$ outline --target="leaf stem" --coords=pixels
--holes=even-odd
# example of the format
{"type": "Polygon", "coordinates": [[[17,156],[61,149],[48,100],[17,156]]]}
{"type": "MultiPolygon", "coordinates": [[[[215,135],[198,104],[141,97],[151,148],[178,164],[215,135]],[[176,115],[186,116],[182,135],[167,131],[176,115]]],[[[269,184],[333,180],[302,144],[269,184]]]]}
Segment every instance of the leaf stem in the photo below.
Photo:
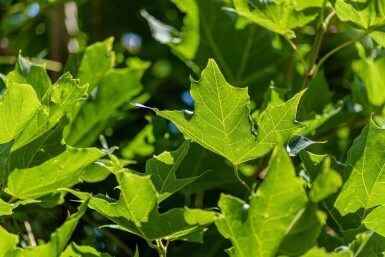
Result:
{"type": "Polygon", "coordinates": [[[247,189],[250,194],[252,193],[252,191],[248,184],[239,176],[238,165],[234,165],[234,173],[239,182],[247,189]]]}
{"type": "Polygon", "coordinates": [[[169,241],[168,239],[165,247],[161,239],[156,239],[155,241],[155,245],[152,241],[147,241],[148,245],[152,248],[158,251],[159,257],[166,257],[167,253],[167,247],[169,243],[169,241]]]}
{"type": "Polygon", "coordinates": [[[295,52],[298,56],[303,65],[303,66],[306,71],[307,66],[305,61],[301,55],[300,54],[297,47],[293,41],[288,37],[286,36],[288,35],[283,35],[284,39],[288,42],[291,47],[295,52]]]}
{"type": "Polygon", "coordinates": [[[322,64],[331,56],[342,49],[356,42],[370,34],[373,30],[374,29],[369,29],[371,30],[368,30],[364,33],[348,41],[347,41],[331,50],[327,54],[323,56],[317,64],[314,71],[314,74],[316,74],[322,64]]]}

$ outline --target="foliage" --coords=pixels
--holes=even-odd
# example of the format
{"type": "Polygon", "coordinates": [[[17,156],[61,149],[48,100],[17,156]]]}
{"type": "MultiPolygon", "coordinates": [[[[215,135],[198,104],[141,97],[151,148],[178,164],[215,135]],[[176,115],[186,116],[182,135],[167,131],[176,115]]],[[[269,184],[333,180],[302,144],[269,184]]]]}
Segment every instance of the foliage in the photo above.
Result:
{"type": "Polygon", "coordinates": [[[385,132],[385,92],[383,83],[385,6],[381,1],[306,0],[203,0],[115,3],[85,0],[76,2],[64,1],[0,1],[0,54],[0,256],[159,256],[304,257],[385,256],[384,194],[385,132]],[[54,25],[67,27],[60,41],[68,43],[69,54],[47,39],[47,16],[58,17],[61,9],[66,19],[55,19],[54,25]],[[133,32],[122,33],[125,24],[134,24],[133,32]],[[87,24],[90,9],[96,24],[87,24]],[[79,16],[73,15],[70,10],[78,10],[79,16]],[[54,54],[61,53],[66,57],[61,59],[54,54]]]}

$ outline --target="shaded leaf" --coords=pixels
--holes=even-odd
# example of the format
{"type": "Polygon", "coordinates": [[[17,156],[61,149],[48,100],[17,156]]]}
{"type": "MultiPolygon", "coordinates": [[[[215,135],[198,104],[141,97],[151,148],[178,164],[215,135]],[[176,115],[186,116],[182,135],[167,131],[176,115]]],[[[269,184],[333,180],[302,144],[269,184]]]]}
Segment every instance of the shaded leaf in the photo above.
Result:
{"type": "Polygon", "coordinates": [[[178,191],[198,178],[199,177],[189,177],[178,179],[175,174],[180,164],[188,152],[190,143],[189,141],[185,141],[176,151],[170,152],[164,152],[161,154],[152,158],[146,162],[146,174],[151,175],[151,180],[159,194],[158,202],[162,201],[174,193],[178,191]]]}
{"type": "Polygon", "coordinates": [[[344,185],[336,201],[335,206],[342,215],[355,212],[363,207],[364,213],[361,219],[363,219],[367,211],[371,208],[384,204],[383,195],[385,185],[383,176],[385,159],[384,142],[385,130],[377,126],[372,119],[370,123],[364,128],[359,137],[355,139],[353,144],[348,153],[347,166],[345,172],[347,180],[344,185]]]}
{"type": "Polygon", "coordinates": [[[169,45],[173,52],[183,60],[192,60],[195,56],[199,43],[200,39],[199,34],[199,12],[197,4],[194,0],[171,0],[177,6],[179,10],[185,14],[183,21],[184,26],[180,32],[176,29],[159,21],[144,10],[141,11],[141,15],[147,20],[153,36],[156,40],[164,44],[169,45]]]}
{"type": "Polygon", "coordinates": [[[311,203],[309,203],[303,211],[294,224],[287,233],[279,248],[279,252],[286,255],[291,256],[298,256],[302,254],[315,245],[320,234],[322,228],[326,222],[326,214],[318,210],[317,206],[311,203]]]}
{"type": "Polygon", "coordinates": [[[305,137],[301,136],[300,136],[292,140],[290,140],[286,147],[286,149],[290,156],[295,156],[301,151],[309,146],[318,142],[313,141],[305,137]]]}
{"type": "Polygon", "coordinates": [[[57,192],[57,188],[64,187],[70,187],[80,182],[85,168],[86,167],[104,155],[103,152],[95,148],[78,149],[67,146],[67,150],[55,157],[35,167],[23,169],[16,169],[9,175],[7,185],[5,192],[11,195],[15,198],[22,199],[36,199],[44,195],[57,192]]]}
{"type": "Polygon", "coordinates": [[[330,196],[331,194],[336,193],[343,183],[342,179],[338,172],[337,172],[330,167],[330,158],[327,157],[322,164],[322,171],[317,176],[312,183],[311,188],[309,195],[310,200],[316,203],[330,196]]]}
{"type": "Polygon", "coordinates": [[[112,256],[107,253],[101,253],[96,250],[96,249],[89,246],[82,245],[78,245],[74,242],[72,242],[72,243],[68,245],[63,253],[61,253],[60,257],[73,257],[77,256],[86,257],[109,257],[112,256]]]}
{"type": "Polygon", "coordinates": [[[218,204],[222,214],[216,222],[219,232],[226,238],[230,239],[233,245],[228,251],[229,255],[233,257],[245,256],[273,256],[277,254],[279,247],[287,232],[294,224],[302,213],[307,202],[307,197],[300,180],[296,177],[294,168],[289,157],[282,146],[277,146],[273,152],[266,176],[256,193],[252,194],[250,198],[250,204],[232,196],[226,195],[222,195],[218,204]]]}
{"type": "Polygon", "coordinates": [[[7,178],[9,174],[7,167],[8,160],[10,155],[11,149],[13,145],[14,141],[10,141],[10,142],[2,144],[0,144],[0,186],[1,186],[5,183],[7,178]]]}
{"type": "Polygon", "coordinates": [[[254,127],[250,122],[248,106],[249,102],[249,97],[247,93],[247,88],[237,88],[233,87],[227,83],[221,74],[218,67],[214,61],[210,60],[207,68],[203,71],[200,81],[192,83],[191,94],[195,102],[195,110],[191,117],[189,112],[179,111],[160,111],[154,108],[153,110],[160,116],[171,120],[184,134],[188,138],[200,144],[206,148],[230,160],[234,165],[263,156],[273,148],[276,143],[286,141],[294,133],[299,130],[299,127],[295,122],[296,109],[300,98],[304,91],[303,91],[282,105],[273,106],[269,106],[259,124],[257,133],[254,127]]]}

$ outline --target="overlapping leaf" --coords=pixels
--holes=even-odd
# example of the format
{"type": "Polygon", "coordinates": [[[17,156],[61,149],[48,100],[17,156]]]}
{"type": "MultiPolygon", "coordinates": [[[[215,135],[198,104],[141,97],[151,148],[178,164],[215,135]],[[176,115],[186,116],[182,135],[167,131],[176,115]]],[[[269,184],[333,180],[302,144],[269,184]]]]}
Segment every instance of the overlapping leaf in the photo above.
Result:
{"type": "Polygon", "coordinates": [[[186,155],[189,149],[190,142],[187,141],[175,151],[171,152],[164,152],[161,154],[152,158],[146,162],[146,174],[151,175],[151,180],[159,194],[159,203],[165,199],[171,195],[192,182],[198,178],[198,176],[179,179],[177,179],[175,172],[186,155]]]}
{"type": "Polygon", "coordinates": [[[288,156],[283,147],[278,146],[273,153],[271,161],[265,179],[256,192],[250,196],[250,204],[232,196],[226,195],[222,195],[219,202],[219,206],[222,214],[216,222],[219,232],[226,238],[231,240],[233,247],[227,251],[231,257],[266,256],[275,256],[278,252],[281,243],[285,236],[302,214],[307,202],[307,197],[301,182],[296,176],[294,168],[288,156]]]}
{"type": "Polygon", "coordinates": [[[45,94],[52,84],[50,79],[47,73],[44,65],[33,63],[27,59],[20,55],[19,54],[16,64],[15,69],[11,72],[7,74],[7,79],[16,83],[21,84],[27,84],[33,87],[38,99],[42,99],[45,94]]]}
{"type": "Polygon", "coordinates": [[[112,256],[106,253],[101,253],[96,250],[96,249],[89,246],[86,246],[78,245],[74,242],[73,242],[69,245],[68,245],[63,253],[61,253],[60,257],[72,257],[76,256],[95,257],[110,257],[112,256]]]}
{"type": "Polygon", "coordinates": [[[42,106],[39,101],[33,87],[27,84],[19,84],[15,82],[9,81],[7,87],[7,89],[0,100],[0,143],[3,144],[8,142],[15,138],[20,136],[22,132],[28,124],[34,117],[36,113],[42,106]]]}
{"type": "Polygon", "coordinates": [[[157,109],[152,109],[160,116],[169,119],[183,132],[185,136],[200,144],[206,148],[230,160],[234,165],[263,156],[271,150],[276,143],[285,141],[291,137],[301,127],[296,124],[295,118],[297,106],[303,92],[299,93],[284,104],[275,106],[269,106],[265,112],[256,132],[251,120],[248,107],[249,101],[249,97],[247,93],[247,88],[237,88],[233,87],[226,82],[215,62],[210,60],[206,69],[202,73],[201,81],[192,81],[191,94],[195,102],[195,108],[194,113],[179,111],[160,111],[157,109]]]}
{"type": "MultiPolygon", "coordinates": [[[[345,172],[348,177],[343,187],[341,192],[336,201],[335,206],[342,216],[350,213],[354,213],[362,208],[364,211],[364,215],[370,209],[374,207],[383,205],[385,203],[383,197],[385,190],[384,175],[385,169],[384,165],[385,161],[385,130],[379,127],[371,120],[369,124],[363,130],[360,136],[356,138],[348,153],[347,166],[345,172]]],[[[363,220],[364,216],[360,218],[363,220]]]]}
{"type": "MultiPolygon", "coordinates": [[[[291,38],[296,37],[292,29],[303,26],[315,19],[319,13],[313,12],[306,12],[297,9],[297,0],[269,1],[256,1],[252,3],[245,0],[234,0],[234,6],[237,13],[243,17],[257,24],[284,36],[291,38]]],[[[308,7],[304,3],[300,7],[308,7]]],[[[318,0],[316,6],[320,4],[318,0]]]]}
{"type": "Polygon", "coordinates": [[[355,26],[359,28],[367,30],[380,25],[385,25],[385,3],[381,0],[370,0],[366,1],[356,0],[348,0],[350,1],[342,0],[333,0],[332,3],[339,19],[345,22],[350,22],[355,26]]]}
{"type": "Polygon", "coordinates": [[[78,149],[67,146],[67,150],[62,153],[35,167],[22,169],[16,169],[9,175],[5,191],[17,199],[38,199],[38,198],[51,193],[57,193],[57,188],[64,187],[70,187],[80,182],[85,167],[102,157],[105,153],[95,148],[90,148],[78,149]]]}
{"type": "Polygon", "coordinates": [[[187,235],[199,230],[213,222],[215,219],[215,213],[211,211],[178,208],[172,209],[164,213],[159,214],[158,209],[158,193],[151,181],[150,176],[140,176],[124,170],[117,175],[121,193],[119,201],[105,196],[99,195],[93,197],[89,194],[70,190],[69,191],[85,202],[90,197],[88,204],[89,207],[96,210],[117,224],[110,227],[124,230],[138,235],[148,241],[159,239],[164,239],[175,240],[183,238],[187,235]]]}
{"type": "Polygon", "coordinates": [[[66,73],[53,85],[49,88],[40,102],[32,86],[25,84],[17,84],[8,79],[7,91],[4,94],[0,108],[0,120],[4,123],[1,125],[2,133],[2,142],[7,142],[15,138],[15,142],[12,148],[13,151],[29,143],[45,133],[56,125],[66,113],[70,112],[75,104],[80,100],[87,90],[87,86],[80,86],[78,80],[74,80],[70,74],[66,73]]]}
{"type": "Polygon", "coordinates": [[[149,66],[149,62],[144,62],[138,59],[131,59],[128,63],[129,67],[118,69],[110,69],[105,72],[98,83],[92,98],[87,102],[83,104],[79,112],[76,116],[67,132],[68,136],[66,138],[67,143],[74,146],[83,147],[92,145],[107,126],[111,126],[111,118],[118,115],[118,111],[120,107],[127,103],[135,97],[142,91],[143,87],[140,82],[140,80],[144,72],[149,66]]]}
{"type": "Polygon", "coordinates": [[[384,76],[382,72],[385,67],[385,57],[381,57],[375,60],[367,58],[353,62],[352,66],[358,77],[365,85],[367,96],[370,103],[375,106],[382,106],[385,102],[385,93],[383,89],[385,87],[384,76]]]}
{"type": "Polygon", "coordinates": [[[142,15],[148,22],[154,38],[160,42],[169,45],[175,54],[180,57],[184,60],[192,60],[195,56],[199,43],[199,12],[197,4],[194,0],[171,0],[178,8],[181,11],[185,14],[183,21],[184,25],[180,32],[176,29],[157,20],[143,9],[141,12],[142,15]]]}

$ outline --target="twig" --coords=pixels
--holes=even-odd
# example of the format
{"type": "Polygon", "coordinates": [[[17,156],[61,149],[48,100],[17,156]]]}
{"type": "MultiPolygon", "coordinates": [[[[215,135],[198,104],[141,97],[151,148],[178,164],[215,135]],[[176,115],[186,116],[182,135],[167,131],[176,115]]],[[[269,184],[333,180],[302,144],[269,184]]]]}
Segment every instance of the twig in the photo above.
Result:
{"type": "Polygon", "coordinates": [[[24,221],[24,225],[26,229],[28,235],[29,241],[30,246],[35,246],[37,245],[36,242],[30,223],[28,221],[24,221]]]}

